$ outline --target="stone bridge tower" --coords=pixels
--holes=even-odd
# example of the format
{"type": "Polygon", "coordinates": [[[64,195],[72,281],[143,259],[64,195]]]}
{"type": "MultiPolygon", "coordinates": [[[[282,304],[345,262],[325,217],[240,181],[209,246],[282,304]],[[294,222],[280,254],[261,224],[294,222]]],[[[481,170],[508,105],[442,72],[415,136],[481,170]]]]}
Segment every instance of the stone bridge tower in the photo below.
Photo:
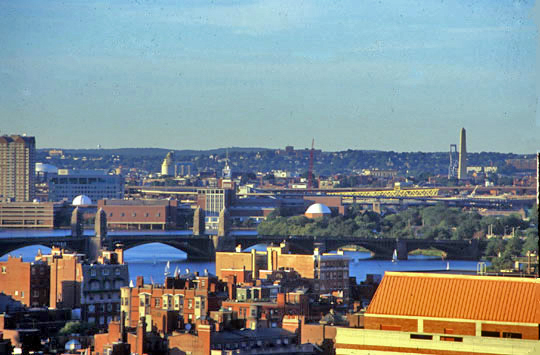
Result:
{"type": "Polygon", "coordinates": [[[193,218],[193,235],[196,236],[200,236],[205,234],[205,214],[203,210],[199,207],[198,206],[195,210],[193,218]]]}

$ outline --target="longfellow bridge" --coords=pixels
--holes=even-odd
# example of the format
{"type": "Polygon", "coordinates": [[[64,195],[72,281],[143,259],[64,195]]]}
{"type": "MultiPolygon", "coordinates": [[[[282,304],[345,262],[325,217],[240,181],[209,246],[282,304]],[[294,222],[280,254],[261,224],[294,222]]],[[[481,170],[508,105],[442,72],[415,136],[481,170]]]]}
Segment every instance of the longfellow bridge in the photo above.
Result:
{"type": "MultiPolygon", "coordinates": [[[[363,247],[372,252],[373,258],[390,259],[395,249],[400,260],[407,259],[408,253],[414,250],[433,248],[444,251],[449,259],[460,259],[475,260],[480,258],[486,245],[486,241],[474,240],[424,240],[420,239],[362,238],[345,236],[339,237],[304,236],[269,236],[259,235],[254,231],[232,231],[226,236],[206,235],[194,236],[191,230],[179,231],[121,231],[105,233],[101,236],[102,244],[107,247],[119,246],[125,250],[138,246],[150,243],[160,243],[165,244],[185,252],[190,259],[197,260],[210,260],[214,259],[216,251],[233,251],[238,244],[244,249],[257,244],[277,244],[284,241],[288,242],[293,253],[311,254],[316,247],[323,251],[331,251],[345,246],[354,245],[363,247]]],[[[86,231],[74,235],[69,230],[14,232],[6,231],[0,232],[0,257],[25,246],[40,245],[48,247],[57,246],[81,253],[87,253],[90,239],[95,235],[94,231],[86,231]]]]}

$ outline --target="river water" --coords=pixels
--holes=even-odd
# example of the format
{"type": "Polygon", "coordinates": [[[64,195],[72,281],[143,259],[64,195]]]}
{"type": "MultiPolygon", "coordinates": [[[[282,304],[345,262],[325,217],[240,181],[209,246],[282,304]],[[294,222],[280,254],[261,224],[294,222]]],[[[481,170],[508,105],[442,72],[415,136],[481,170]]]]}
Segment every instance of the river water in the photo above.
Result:
{"type": "MultiPolygon", "coordinates": [[[[164,278],[164,272],[167,262],[169,262],[171,274],[177,268],[184,274],[186,269],[203,273],[205,269],[209,272],[215,274],[215,262],[193,261],[187,260],[185,253],[169,246],[156,243],[152,243],[130,249],[125,252],[125,259],[129,266],[130,279],[134,282],[137,276],[144,276],[146,282],[162,283],[164,278]]],[[[358,282],[365,280],[367,274],[378,274],[383,275],[385,271],[422,271],[447,270],[445,269],[464,271],[476,271],[478,261],[451,260],[443,260],[437,257],[420,256],[409,256],[409,260],[401,260],[394,263],[390,260],[381,260],[371,259],[369,253],[363,252],[344,252],[350,259],[350,276],[355,276],[358,282]]],[[[44,253],[49,253],[51,249],[41,246],[30,246],[10,252],[15,256],[22,256],[24,261],[32,261],[39,248],[44,253]]],[[[259,245],[254,247],[259,250],[265,250],[264,246],[259,245]]],[[[0,261],[7,260],[7,255],[2,257],[0,261]]]]}

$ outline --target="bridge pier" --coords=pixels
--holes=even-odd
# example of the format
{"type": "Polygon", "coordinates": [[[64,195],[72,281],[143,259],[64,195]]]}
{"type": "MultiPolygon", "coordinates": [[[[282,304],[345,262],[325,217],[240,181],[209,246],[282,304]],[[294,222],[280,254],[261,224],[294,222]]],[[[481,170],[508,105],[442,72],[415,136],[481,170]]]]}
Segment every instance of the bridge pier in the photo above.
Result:
{"type": "Polygon", "coordinates": [[[408,252],[407,241],[403,239],[398,239],[396,242],[396,246],[397,256],[398,260],[408,260],[408,252]]]}

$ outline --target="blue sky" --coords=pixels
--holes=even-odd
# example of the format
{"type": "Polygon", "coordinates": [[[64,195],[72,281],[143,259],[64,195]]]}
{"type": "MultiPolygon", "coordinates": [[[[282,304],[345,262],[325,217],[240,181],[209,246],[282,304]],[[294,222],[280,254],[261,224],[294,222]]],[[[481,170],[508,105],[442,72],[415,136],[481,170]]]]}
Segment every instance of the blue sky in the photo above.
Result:
{"type": "Polygon", "coordinates": [[[36,136],[38,147],[93,148],[100,143],[104,148],[125,147],[158,147],[180,149],[199,149],[236,146],[281,147],[288,145],[307,147],[315,137],[316,147],[324,150],[373,149],[404,151],[447,151],[450,143],[458,143],[460,127],[467,127],[468,150],[532,153],[540,149],[540,124],[536,117],[537,89],[536,50],[538,35],[533,13],[534,1],[487,0],[359,1],[96,1],[56,1],[0,0],[0,133],[25,133],[36,136]]]}

